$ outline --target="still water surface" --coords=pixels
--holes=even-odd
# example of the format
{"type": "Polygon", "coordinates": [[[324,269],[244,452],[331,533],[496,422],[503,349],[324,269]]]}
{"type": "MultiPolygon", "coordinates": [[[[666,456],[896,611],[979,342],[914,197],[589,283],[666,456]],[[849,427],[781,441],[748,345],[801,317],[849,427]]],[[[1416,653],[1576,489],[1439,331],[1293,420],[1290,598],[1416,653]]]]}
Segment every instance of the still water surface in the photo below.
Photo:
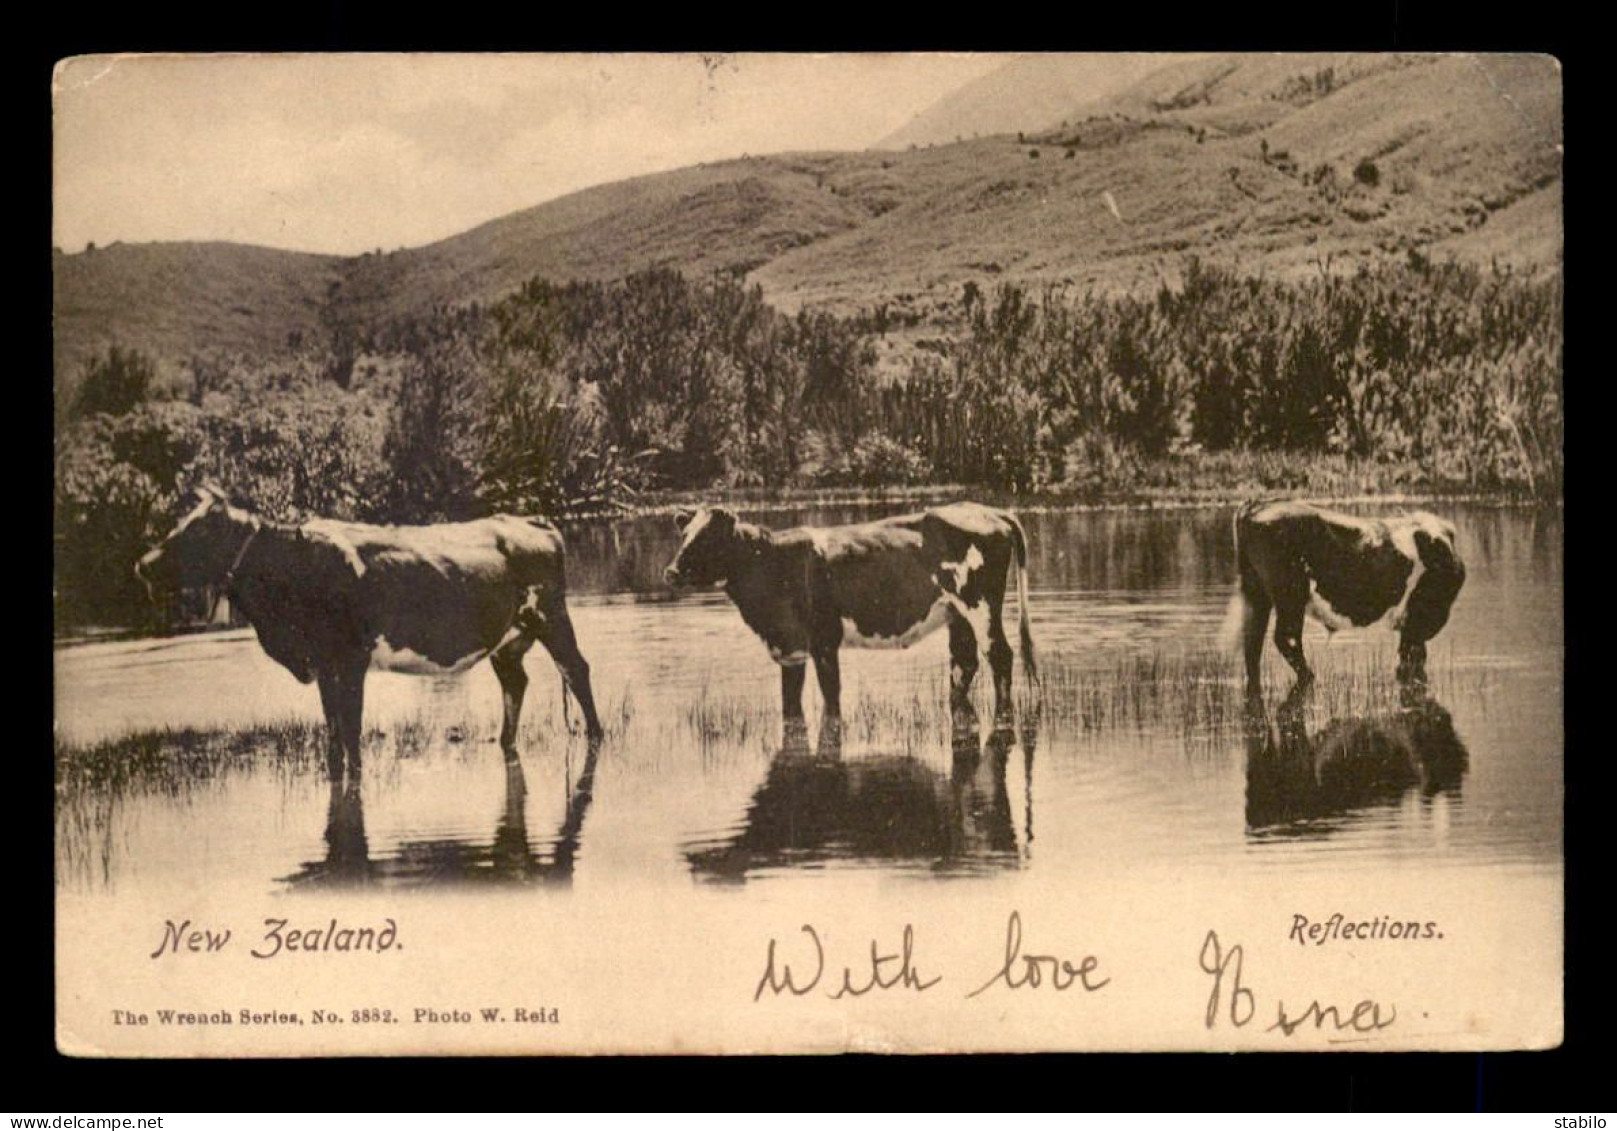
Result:
{"type": "MultiPolygon", "coordinates": [[[[1560,515],[1449,504],[1470,573],[1449,625],[1432,646],[1432,694],[1402,699],[1390,680],[1396,638],[1380,629],[1329,636],[1311,622],[1304,644],[1322,676],[1313,696],[1288,698],[1289,673],[1269,649],[1267,702],[1257,713],[1243,708],[1235,660],[1211,654],[1235,574],[1227,510],[1027,512],[1034,631],[1047,674],[1042,706],[1025,699],[1014,729],[951,724],[942,706],[948,647],[942,632],[905,651],[845,651],[842,733],[819,727],[812,676],[808,734],[782,734],[776,669],[722,593],[671,595],[658,579],[678,540],[670,518],[644,518],[569,533],[574,616],[610,736],[597,751],[563,727],[558,679],[535,648],[520,769],[508,771],[498,751],[499,686],[486,664],[449,680],[373,672],[368,685],[366,775],[358,791],[330,790],[307,723],[319,722],[318,696],[263,656],[249,632],[66,646],[56,652],[58,744],[71,747],[164,728],[254,730],[227,753],[223,738],[195,740],[212,754],[181,755],[158,743],[157,769],[65,778],[57,794],[58,882],[82,892],[225,885],[280,892],[334,884],[417,886],[481,884],[609,888],[624,877],[667,885],[742,886],[857,868],[893,879],[952,877],[972,884],[1027,870],[1078,882],[1095,872],[1153,868],[1182,873],[1446,866],[1559,873],[1562,847],[1562,544],[1560,515]]],[[[898,510],[892,506],[744,512],[771,526],[858,520],[898,510]]]]}

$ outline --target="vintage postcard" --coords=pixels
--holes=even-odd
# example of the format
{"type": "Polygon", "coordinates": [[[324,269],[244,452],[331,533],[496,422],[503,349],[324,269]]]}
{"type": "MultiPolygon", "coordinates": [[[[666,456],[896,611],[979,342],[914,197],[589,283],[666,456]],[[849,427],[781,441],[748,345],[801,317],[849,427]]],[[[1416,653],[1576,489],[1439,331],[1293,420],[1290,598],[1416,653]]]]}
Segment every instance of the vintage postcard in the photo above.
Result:
{"type": "Polygon", "coordinates": [[[63,60],[54,73],[56,1043],[87,1057],[1085,1050],[1500,1050],[1556,1047],[1563,1035],[1562,80],[1556,60],[1537,55],[106,55],[63,60]]]}

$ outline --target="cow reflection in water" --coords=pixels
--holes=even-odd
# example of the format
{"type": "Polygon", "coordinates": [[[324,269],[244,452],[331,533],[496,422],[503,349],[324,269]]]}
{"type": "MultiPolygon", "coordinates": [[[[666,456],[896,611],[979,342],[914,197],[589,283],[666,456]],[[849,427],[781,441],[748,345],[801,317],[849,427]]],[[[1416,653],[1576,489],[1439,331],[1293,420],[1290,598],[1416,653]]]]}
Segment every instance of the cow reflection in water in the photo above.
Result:
{"type": "MultiPolygon", "coordinates": [[[[998,723],[985,742],[980,738],[977,715],[968,711],[955,714],[952,736],[952,767],[947,776],[915,757],[888,755],[842,758],[842,727],[834,718],[824,721],[814,748],[801,724],[789,724],[783,744],[749,805],[744,827],[726,843],[688,850],[687,859],[698,877],[741,882],[749,872],[782,867],[818,867],[832,861],[915,862],[943,873],[1018,867],[1031,839],[1031,799],[1027,798],[1021,847],[1006,786],[1007,760],[1017,740],[1012,726],[998,723]]],[[[1030,783],[1036,736],[1035,724],[1023,722],[1024,779],[1030,783]]]]}
{"type": "Polygon", "coordinates": [[[527,782],[519,761],[505,765],[505,801],[491,843],[479,844],[465,839],[405,840],[385,858],[371,859],[359,786],[355,779],[330,782],[325,859],[307,863],[285,882],[297,886],[422,886],[440,884],[570,884],[585,816],[590,806],[601,740],[591,740],[576,782],[571,782],[563,821],[547,848],[540,850],[530,840],[526,814],[527,782]]]}
{"type": "Polygon", "coordinates": [[[1449,713],[1418,683],[1405,683],[1400,690],[1401,708],[1382,716],[1333,720],[1311,735],[1306,728],[1305,707],[1311,691],[1305,686],[1296,687],[1277,710],[1273,728],[1261,700],[1249,701],[1247,709],[1247,769],[1246,820],[1249,833],[1264,836],[1304,836],[1328,834],[1336,819],[1363,810],[1396,805],[1414,791],[1424,803],[1444,793],[1458,793],[1468,766],[1468,754],[1449,713]]]}

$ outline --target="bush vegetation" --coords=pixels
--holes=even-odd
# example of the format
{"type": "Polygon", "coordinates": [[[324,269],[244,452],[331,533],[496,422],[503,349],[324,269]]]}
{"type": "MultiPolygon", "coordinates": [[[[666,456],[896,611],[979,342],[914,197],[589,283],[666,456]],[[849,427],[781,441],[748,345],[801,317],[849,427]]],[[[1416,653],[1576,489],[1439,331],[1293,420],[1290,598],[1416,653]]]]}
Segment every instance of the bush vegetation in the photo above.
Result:
{"type": "Polygon", "coordinates": [[[324,342],[270,362],[215,357],[191,359],[188,382],[157,388],[150,359],[115,348],[89,368],[56,443],[56,587],[59,624],[137,623],[147,606],[129,564],[167,529],[187,488],[211,479],[269,518],[290,521],[316,514],[381,522],[456,519],[502,510],[574,518],[625,509],[642,491],[957,484],[995,493],[1103,493],[1220,475],[1318,464],[1347,479],[1355,466],[1383,466],[1400,486],[1560,495],[1562,470],[1562,282],[1414,258],[1398,268],[1297,282],[1252,278],[1189,260],[1178,284],[1141,297],[967,285],[958,331],[938,349],[918,351],[900,375],[878,378],[875,346],[889,319],[781,312],[732,276],[695,281],[659,268],[608,283],[531,282],[495,306],[440,310],[365,339],[324,342]]]}
{"type": "Polygon", "coordinates": [[[1176,453],[1242,450],[1309,453],[1416,465],[1430,487],[1560,495],[1562,467],[1562,291],[1559,279],[1528,281],[1508,273],[1415,259],[1395,269],[1295,282],[1256,279],[1190,261],[1179,288],[1162,287],[1153,297],[1072,297],[1051,289],[1037,294],[1010,285],[968,305],[966,332],[956,344],[952,364],[922,363],[907,381],[878,392],[878,420],[888,434],[912,446],[943,480],[1027,491],[1080,487],[1099,470],[1176,453]]]}

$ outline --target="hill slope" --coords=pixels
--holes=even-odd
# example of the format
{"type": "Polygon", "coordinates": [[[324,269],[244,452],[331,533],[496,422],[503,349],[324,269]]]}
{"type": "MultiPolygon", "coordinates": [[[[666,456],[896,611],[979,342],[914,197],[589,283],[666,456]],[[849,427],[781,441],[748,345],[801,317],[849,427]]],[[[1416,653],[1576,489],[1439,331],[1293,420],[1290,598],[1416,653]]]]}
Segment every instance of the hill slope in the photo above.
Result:
{"type": "Polygon", "coordinates": [[[156,358],[177,359],[210,347],[258,354],[283,352],[300,341],[315,341],[322,332],[322,314],[333,286],[341,281],[345,261],[341,258],[227,243],[117,244],[75,254],[52,256],[57,375],[71,381],[87,358],[113,344],[139,349],[156,358]]]}
{"type": "Polygon", "coordinates": [[[1522,266],[1554,265],[1560,252],[1560,82],[1553,61],[1543,58],[1225,56],[1161,70],[1116,98],[1020,144],[1003,137],[897,156],[910,192],[901,205],[864,225],[781,255],[753,274],[770,292],[789,302],[852,304],[868,300],[876,278],[888,294],[944,295],[968,278],[1005,278],[1119,288],[1147,286],[1176,273],[1177,260],[1187,253],[1269,272],[1315,271],[1329,258],[1337,268],[1422,248],[1427,254],[1473,256],[1503,252],[1522,266]],[[1509,243],[1478,238],[1494,213],[1509,209],[1518,233],[1509,243]]]}
{"type": "Polygon", "coordinates": [[[116,341],[174,360],[206,348],[272,353],[334,326],[361,329],[437,305],[496,299],[529,277],[608,279],[653,265],[746,274],[787,310],[814,304],[845,311],[884,305],[912,338],[955,320],[963,283],[1005,280],[1122,289],[1154,287],[1191,254],[1271,274],[1347,268],[1411,251],[1555,268],[1561,252],[1561,88],[1557,66],[1546,57],[1217,56],[1161,66],[1105,102],[1046,116],[1020,145],[1013,134],[898,152],[790,154],[732,160],[605,185],[542,204],[426,247],[346,259],[216,244],[121,246],[56,258],[57,373],[70,374],[89,352],[116,341]]]}
{"type": "Polygon", "coordinates": [[[1035,54],[1017,57],[986,75],[968,83],[915,116],[909,123],[877,143],[877,148],[890,149],[943,144],[998,134],[1010,134],[1054,124],[1074,111],[1122,92],[1141,78],[1172,63],[1178,56],[1119,53],[1104,55],[1035,54]]]}

